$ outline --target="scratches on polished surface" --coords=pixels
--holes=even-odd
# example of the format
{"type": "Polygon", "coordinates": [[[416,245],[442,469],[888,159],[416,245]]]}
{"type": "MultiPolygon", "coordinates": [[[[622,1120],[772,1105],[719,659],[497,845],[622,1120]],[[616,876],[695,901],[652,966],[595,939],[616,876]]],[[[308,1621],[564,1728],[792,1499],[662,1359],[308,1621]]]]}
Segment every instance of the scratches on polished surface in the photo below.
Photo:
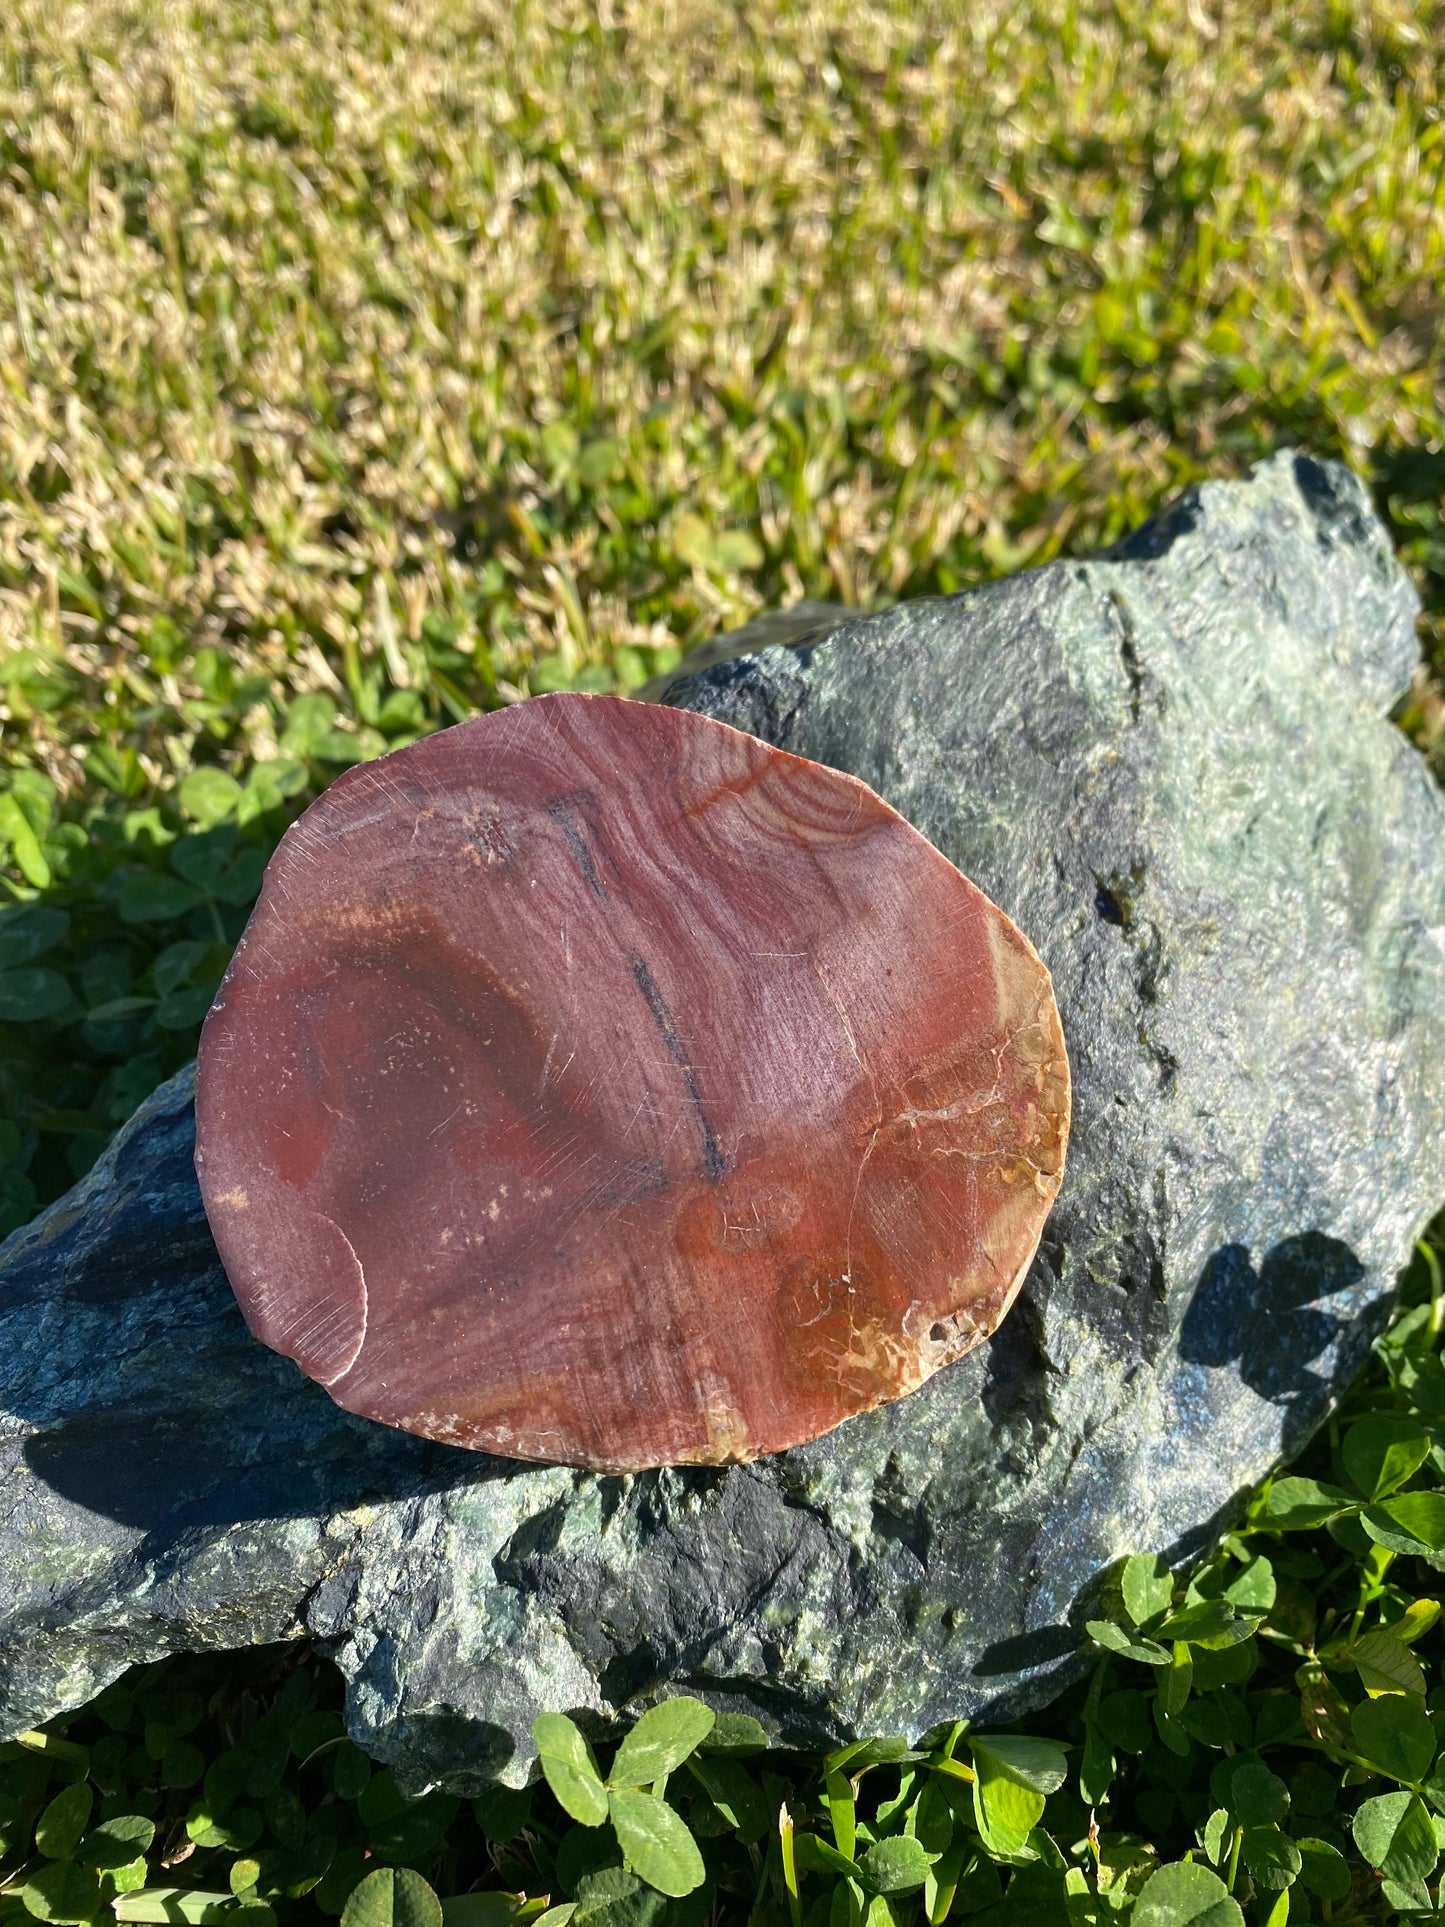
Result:
{"type": "Polygon", "coordinates": [[[1069,1072],[1047,970],[1008,919],[865,785],[691,712],[565,693],[476,719],[344,774],[285,837],[203,1035],[198,1088],[198,1171],[217,1245],[250,1328],[355,1412],[465,1447],[610,1470],[746,1460],[805,1440],[915,1387],[995,1329],[1023,1279],[1061,1178],[1068,1131],[1069,1072]]]}

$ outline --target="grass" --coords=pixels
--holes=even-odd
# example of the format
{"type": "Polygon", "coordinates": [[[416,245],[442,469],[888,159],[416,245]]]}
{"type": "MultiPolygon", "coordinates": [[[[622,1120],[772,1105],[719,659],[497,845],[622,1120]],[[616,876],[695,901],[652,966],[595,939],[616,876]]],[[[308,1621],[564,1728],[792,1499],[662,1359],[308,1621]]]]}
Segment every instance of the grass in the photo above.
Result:
{"type": "MultiPolygon", "coordinates": [[[[628,688],[716,629],[807,593],[864,605],[957,587],[1115,539],[1196,475],[1234,473],[1282,442],[1344,456],[1366,473],[1427,596],[1427,647],[1439,667],[1445,616],[1440,338],[1445,262],[1444,6],[1254,4],[810,5],[464,5],[448,0],[166,0],[12,0],[0,33],[0,754],[9,889],[71,917],[0,937],[0,1224],[18,1223],[82,1172],[144,1091],[181,1062],[245,911],[244,873],[230,872],[231,900],[124,891],[123,871],[167,869],[173,837],[236,823],[259,850],[343,764],[540,687],[628,688]]],[[[1431,752],[1445,754],[1439,685],[1422,678],[1404,720],[1431,752]]]]}
{"type": "Polygon", "coordinates": [[[1343,457],[1364,474],[1425,599],[1424,666],[1398,718],[1445,771],[1445,384],[1445,141],[1440,0],[1102,0],[942,5],[469,0],[8,0],[0,44],[0,883],[0,1230],[20,1223],[82,1173],[141,1096],[186,1057],[277,835],[338,769],[468,714],[550,687],[630,688],[718,629],[807,594],[863,605],[955,588],[1114,540],[1196,476],[1233,474],[1284,443],[1343,457]]]}

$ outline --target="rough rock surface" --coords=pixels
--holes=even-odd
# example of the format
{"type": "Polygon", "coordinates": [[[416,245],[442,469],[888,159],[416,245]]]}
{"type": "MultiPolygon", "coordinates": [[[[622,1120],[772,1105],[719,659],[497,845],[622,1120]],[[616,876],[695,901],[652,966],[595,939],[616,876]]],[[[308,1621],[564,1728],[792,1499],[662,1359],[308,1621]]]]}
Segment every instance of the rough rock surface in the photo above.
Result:
{"type": "Polygon", "coordinates": [[[250,1329],[352,1411],[449,1444],[613,1472],[746,1461],[801,1443],[920,1385],[993,1332],[1024,1281],[1061,1178],[1070,1106],[1066,1053],[1047,973],[1019,930],[923,837],[860,781],[685,709],[561,692],[474,719],[346,772],[286,833],[203,1030],[197,1070],[197,1166],[209,1224],[250,1329]]]}
{"type": "Polygon", "coordinates": [[[1018,921],[1053,971],[1076,1080],[1068,1177],[1021,1301],[993,1340],[917,1392],[803,1448],[741,1468],[604,1476],[478,1458],[354,1419],[246,1333],[209,1241],[191,1168],[190,1083],[182,1076],[151,1100],[88,1180],[5,1248],[0,1275],[0,1732],[84,1699],[131,1659],[310,1632],[348,1672],[353,1730],[411,1783],[525,1776],[537,1708],[609,1711],[680,1686],[758,1715],[792,1740],[927,1727],[944,1715],[1015,1711],[1047,1699],[1069,1667],[1081,1592],[1125,1548],[1196,1548],[1241,1489],[1301,1442],[1363,1356],[1414,1235],[1445,1192],[1445,803],[1385,715],[1415,663],[1414,598],[1356,481],[1342,470],[1285,454],[1239,485],[1205,485],[1099,561],[1058,564],[972,593],[851,622],[821,644],[720,664],[670,697],[867,779],[1018,921]]]}

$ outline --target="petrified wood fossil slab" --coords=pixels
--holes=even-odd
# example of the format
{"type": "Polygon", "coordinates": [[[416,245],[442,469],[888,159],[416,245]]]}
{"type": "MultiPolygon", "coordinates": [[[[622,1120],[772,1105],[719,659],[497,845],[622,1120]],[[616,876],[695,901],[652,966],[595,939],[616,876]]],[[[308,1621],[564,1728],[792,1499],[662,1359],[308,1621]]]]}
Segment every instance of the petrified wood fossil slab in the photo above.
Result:
{"type": "Polygon", "coordinates": [[[250,1328],[356,1412],[429,1437],[490,1451],[612,1470],[747,1460],[806,1440],[915,1387],[996,1329],[1023,1279],[1062,1175],[1070,1103],[1067,1062],[1048,972],[1011,921],[865,784],[698,715],[609,698],[558,694],[459,726],[344,774],[287,834],[206,1026],[199,1060],[197,1164],[210,1225],[250,1328]]]}

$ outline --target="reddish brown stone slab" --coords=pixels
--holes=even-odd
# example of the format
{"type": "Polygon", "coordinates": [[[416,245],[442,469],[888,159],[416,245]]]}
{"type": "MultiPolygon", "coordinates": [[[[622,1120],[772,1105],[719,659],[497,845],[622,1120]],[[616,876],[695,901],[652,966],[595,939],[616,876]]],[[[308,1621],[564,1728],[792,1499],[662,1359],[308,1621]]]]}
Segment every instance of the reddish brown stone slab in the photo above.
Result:
{"type": "Polygon", "coordinates": [[[743,1460],[805,1440],[917,1386],[996,1328],[1023,1278],[1062,1175],[1070,1103],[1067,1060],[1048,973],[1012,922],[864,784],[692,713],[608,698],[560,693],[454,727],[341,776],[286,834],[201,1038],[196,1165],[219,1250],[250,1328],[355,1411],[430,1437],[505,1454],[610,1469],[743,1460]]]}

